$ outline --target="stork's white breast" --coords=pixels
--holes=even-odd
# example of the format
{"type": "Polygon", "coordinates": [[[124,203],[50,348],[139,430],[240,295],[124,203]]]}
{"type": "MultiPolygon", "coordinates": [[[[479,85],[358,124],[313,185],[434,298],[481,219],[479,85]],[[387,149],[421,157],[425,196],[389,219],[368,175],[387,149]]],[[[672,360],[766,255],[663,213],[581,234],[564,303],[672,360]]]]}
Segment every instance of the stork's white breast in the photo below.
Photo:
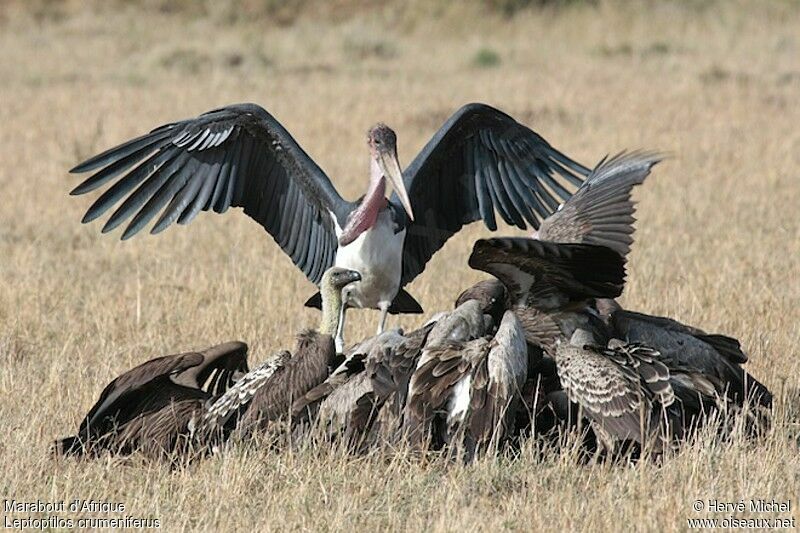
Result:
{"type": "MultiPolygon", "coordinates": [[[[395,233],[390,209],[383,209],[379,214],[375,224],[347,246],[340,246],[337,251],[335,262],[336,266],[358,271],[363,279],[350,285],[345,290],[345,301],[352,306],[364,308],[377,308],[380,302],[391,302],[399,291],[402,272],[402,254],[405,235],[405,230],[395,233]]],[[[342,229],[333,217],[337,238],[341,235],[342,229]]]]}

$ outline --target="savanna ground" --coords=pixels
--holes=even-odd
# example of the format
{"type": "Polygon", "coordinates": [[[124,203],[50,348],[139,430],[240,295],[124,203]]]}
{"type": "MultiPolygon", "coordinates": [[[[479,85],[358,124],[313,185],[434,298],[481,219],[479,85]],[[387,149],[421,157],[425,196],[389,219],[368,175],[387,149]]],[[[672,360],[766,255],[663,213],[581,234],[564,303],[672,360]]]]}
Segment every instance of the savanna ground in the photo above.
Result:
{"type": "MultiPolygon", "coordinates": [[[[797,414],[800,275],[800,6],[795,2],[563,3],[557,6],[512,8],[526,2],[494,2],[495,6],[350,2],[289,4],[241,0],[229,6],[183,2],[51,2],[41,1],[0,5],[0,162],[0,417],[5,433],[0,445],[3,498],[53,501],[87,499],[126,503],[126,515],[159,518],[164,529],[373,530],[619,529],[683,530],[687,518],[728,516],[692,510],[694,500],[792,499],[792,511],[761,516],[798,516],[800,473],[797,414]],[[624,148],[656,148],[672,154],[640,191],[638,237],[630,261],[624,305],[741,338],[750,355],[749,370],[774,389],[777,397],[774,429],[763,442],[703,440],[658,464],[579,466],[570,451],[538,457],[534,445],[526,445],[519,460],[490,459],[468,467],[382,454],[353,459],[338,451],[302,450],[280,454],[252,445],[177,471],[140,461],[58,462],[47,455],[50,440],[71,432],[110,378],[154,355],[184,351],[233,338],[249,342],[252,364],[293,343],[293,334],[319,318],[301,305],[313,289],[259,226],[240,213],[200,215],[191,225],[123,242],[78,222],[91,199],[66,196],[80,179],[66,172],[76,161],[163,123],[241,100],[260,103],[277,116],[350,198],[362,193],[367,179],[366,128],[384,120],[398,131],[401,161],[407,163],[452,111],[469,100],[497,105],[539,132],[556,146],[587,164],[624,148]]],[[[449,308],[457,292],[482,277],[465,266],[471,243],[488,232],[477,223],[449,242],[410,287],[428,312],[449,308]]],[[[375,314],[352,312],[349,339],[373,332],[375,314]]],[[[410,328],[421,321],[412,315],[393,322],[410,328]]]]}

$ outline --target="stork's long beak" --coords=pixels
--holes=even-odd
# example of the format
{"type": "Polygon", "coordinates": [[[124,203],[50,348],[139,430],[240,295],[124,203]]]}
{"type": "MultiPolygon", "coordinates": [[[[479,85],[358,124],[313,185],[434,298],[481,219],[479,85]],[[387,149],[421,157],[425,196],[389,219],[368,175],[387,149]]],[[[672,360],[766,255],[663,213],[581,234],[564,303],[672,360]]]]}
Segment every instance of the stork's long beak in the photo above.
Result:
{"type": "Polygon", "coordinates": [[[397,193],[404,208],[411,220],[415,220],[411,204],[404,182],[396,150],[392,149],[378,154],[377,159],[378,164],[385,177],[389,179],[394,189],[397,193]]]}

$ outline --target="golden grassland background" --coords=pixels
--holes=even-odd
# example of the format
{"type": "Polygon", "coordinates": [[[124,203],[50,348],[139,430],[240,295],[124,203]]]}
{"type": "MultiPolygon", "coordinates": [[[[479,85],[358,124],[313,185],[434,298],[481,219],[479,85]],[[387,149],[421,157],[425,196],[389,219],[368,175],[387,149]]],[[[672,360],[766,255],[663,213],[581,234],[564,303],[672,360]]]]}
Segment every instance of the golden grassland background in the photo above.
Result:
{"type": "MultiPolygon", "coordinates": [[[[204,529],[331,530],[335,529],[476,530],[561,528],[589,531],[611,529],[682,530],[688,517],[724,516],[692,511],[693,500],[768,498],[798,502],[800,482],[797,414],[800,277],[800,12],[797,2],[503,2],[447,4],[354,1],[281,3],[251,0],[232,2],[57,2],[42,0],[0,4],[0,199],[0,419],[5,432],[0,444],[3,497],[32,500],[95,499],[124,502],[130,516],[159,517],[167,530],[204,529]],[[408,163],[452,111],[468,101],[483,101],[502,108],[575,158],[592,165],[604,155],[628,148],[660,149],[671,155],[638,193],[639,219],[624,305],[741,338],[751,357],[748,369],[777,392],[775,428],[763,443],[699,441],[660,464],[578,466],[572,452],[537,456],[535,445],[525,445],[519,460],[488,459],[470,467],[375,454],[362,458],[311,448],[280,454],[259,446],[242,446],[191,467],[175,470],[139,461],[58,462],[46,455],[50,440],[72,431],[109,379],[148,358],[238,338],[250,343],[252,364],[293,343],[293,335],[319,318],[301,304],[314,290],[259,226],[240,213],[202,215],[189,226],[124,242],[78,222],[92,199],[66,196],[80,179],[65,172],[79,160],[160,124],[241,100],[260,103],[281,120],[349,198],[363,193],[367,178],[366,128],[383,120],[398,131],[401,162],[408,163]]],[[[430,313],[450,307],[458,291],[482,277],[465,266],[471,243],[488,232],[477,223],[450,241],[409,289],[430,313]]],[[[349,339],[373,332],[376,315],[352,312],[349,339]]],[[[392,323],[413,328],[422,318],[408,315],[392,323]]]]}

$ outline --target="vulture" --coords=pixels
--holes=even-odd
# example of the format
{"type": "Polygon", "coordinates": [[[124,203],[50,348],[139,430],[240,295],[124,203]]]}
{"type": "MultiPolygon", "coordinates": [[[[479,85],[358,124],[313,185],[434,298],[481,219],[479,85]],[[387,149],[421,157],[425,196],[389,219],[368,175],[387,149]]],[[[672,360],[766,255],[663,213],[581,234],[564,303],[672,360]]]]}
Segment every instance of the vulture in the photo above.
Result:
{"type": "Polygon", "coordinates": [[[58,456],[81,456],[94,457],[103,452],[125,455],[137,452],[153,458],[176,459],[204,451],[204,443],[195,439],[196,431],[208,403],[226,392],[237,378],[247,372],[247,345],[240,342],[228,342],[203,351],[163,356],[148,361],[124,373],[108,384],[81,423],[76,434],[56,441],[53,450],[58,456]]]}
{"type": "Polygon", "coordinates": [[[313,414],[319,427],[327,439],[342,439],[352,451],[364,451],[374,446],[386,446],[395,447],[402,444],[405,436],[405,408],[408,400],[409,384],[425,345],[446,340],[473,337],[484,331],[493,317],[499,322],[503,312],[504,292],[493,291],[481,283],[459,295],[457,307],[474,300],[463,308],[449,313],[439,313],[421,327],[408,333],[397,330],[390,330],[362,341],[349,350],[345,361],[328,379],[295,403],[294,413],[308,410],[313,414]]]}
{"type": "MultiPolygon", "coordinates": [[[[705,420],[702,416],[728,402],[740,407],[749,397],[765,408],[772,400],[768,390],[740,367],[746,360],[737,340],[721,335],[710,335],[671,320],[622,310],[614,299],[623,292],[627,255],[632,244],[634,205],[630,198],[632,187],[642,183],[659,157],[646,153],[623,154],[601,162],[574,195],[558,211],[544,221],[534,239],[501,238],[476,241],[468,264],[495,276],[508,290],[509,305],[520,321],[529,345],[541,349],[541,359],[531,365],[524,396],[530,405],[532,397],[542,398],[558,420],[575,420],[574,410],[588,421],[603,450],[613,451],[621,443],[630,441],[659,453],[674,438],[682,438],[705,420]]],[[[541,411],[541,403],[532,407],[533,413],[541,411]]]]}
{"type": "Polygon", "coordinates": [[[264,363],[245,375],[210,405],[204,414],[202,423],[203,433],[221,432],[226,436],[235,430],[241,437],[265,431],[271,425],[280,421],[291,420],[291,409],[294,402],[326,379],[337,359],[333,336],[338,328],[343,304],[342,289],[349,284],[361,279],[358,272],[337,267],[332,267],[326,271],[321,280],[322,308],[321,324],[318,331],[308,330],[299,334],[294,353],[283,351],[267,359],[264,363]]]}
{"type": "Polygon", "coordinates": [[[459,318],[453,328],[446,321],[438,322],[431,332],[410,381],[404,422],[406,434],[413,445],[427,445],[437,449],[446,445],[450,451],[463,454],[463,459],[468,462],[489,451],[496,451],[512,434],[517,410],[521,405],[521,393],[527,376],[528,352],[522,327],[513,312],[506,311],[493,335],[489,333],[492,322],[483,320],[485,316],[476,300],[469,300],[458,307],[448,318],[459,318]]]}

